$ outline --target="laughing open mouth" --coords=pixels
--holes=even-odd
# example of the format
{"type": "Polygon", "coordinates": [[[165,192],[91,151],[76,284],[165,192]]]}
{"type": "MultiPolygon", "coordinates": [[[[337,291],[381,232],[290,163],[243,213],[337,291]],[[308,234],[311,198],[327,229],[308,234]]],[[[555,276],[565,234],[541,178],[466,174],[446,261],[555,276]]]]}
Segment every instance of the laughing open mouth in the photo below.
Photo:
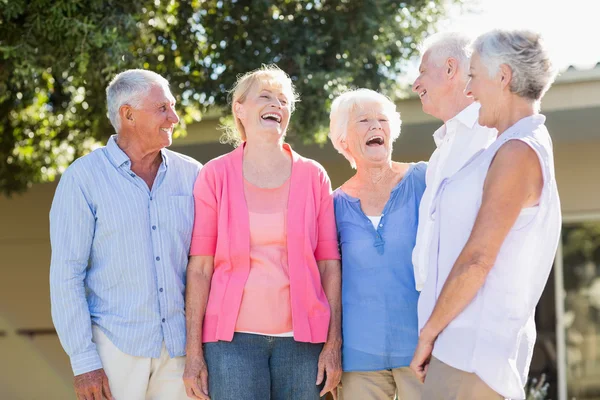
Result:
{"type": "Polygon", "coordinates": [[[282,123],[281,122],[282,117],[279,115],[275,113],[268,113],[261,116],[261,118],[265,120],[269,120],[274,121],[278,123],[282,123]]]}
{"type": "Polygon", "coordinates": [[[369,146],[379,146],[384,144],[384,139],[382,136],[378,135],[377,135],[370,138],[366,141],[366,145],[369,146]]]}

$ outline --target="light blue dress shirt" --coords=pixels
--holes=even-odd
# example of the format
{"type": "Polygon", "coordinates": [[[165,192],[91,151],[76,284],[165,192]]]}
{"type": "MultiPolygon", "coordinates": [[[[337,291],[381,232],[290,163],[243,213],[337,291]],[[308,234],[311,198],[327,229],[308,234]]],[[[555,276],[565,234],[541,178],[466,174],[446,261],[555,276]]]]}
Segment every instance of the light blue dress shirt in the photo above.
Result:
{"type": "Polygon", "coordinates": [[[201,165],[191,158],[165,149],[161,150],[162,160],[151,191],[144,180],[132,172],[130,158],[117,146],[116,135],[110,138],[107,145],[75,161],[63,174],[57,188],[50,213],[50,233],[52,252],[50,271],[51,307],[52,317],[62,345],[70,358],[74,374],[78,375],[103,367],[96,346],[92,341],[92,324],[97,325],[118,349],[132,356],[159,358],[163,341],[171,357],[185,355],[185,322],[184,299],[186,271],[194,217],[193,187],[201,165]]]}
{"type": "Polygon", "coordinates": [[[344,371],[375,371],[408,366],[416,348],[418,337],[417,306],[419,294],[415,288],[412,254],[416,239],[419,206],[425,187],[426,162],[411,165],[404,177],[392,191],[383,211],[376,230],[361,208],[360,201],[338,189],[334,193],[335,212],[342,259],[342,283],[343,337],[342,358],[344,371]]]}

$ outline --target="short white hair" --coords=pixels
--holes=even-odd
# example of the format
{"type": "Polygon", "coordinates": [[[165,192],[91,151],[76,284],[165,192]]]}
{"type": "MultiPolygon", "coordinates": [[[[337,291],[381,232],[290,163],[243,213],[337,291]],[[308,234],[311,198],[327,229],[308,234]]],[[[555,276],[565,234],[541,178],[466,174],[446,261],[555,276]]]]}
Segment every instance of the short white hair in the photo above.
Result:
{"type": "Polygon", "coordinates": [[[471,46],[473,39],[471,36],[463,32],[452,31],[450,32],[442,32],[431,35],[424,41],[421,47],[421,54],[423,55],[429,51],[429,56],[439,68],[449,58],[455,58],[459,63],[461,75],[467,80],[468,75],[470,59],[472,51],[471,46]]]}
{"type": "Polygon", "coordinates": [[[478,54],[482,63],[486,68],[490,77],[495,76],[498,72],[501,64],[506,64],[512,69],[512,79],[509,87],[510,91],[524,98],[539,101],[552,84],[557,74],[557,70],[552,62],[548,51],[540,34],[529,30],[503,30],[497,29],[486,33],[478,37],[473,44],[473,51],[478,54]]]}
{"type": "Polygon", "coordinates": [[[362,88],[348,91],[340,95],[333,101],[330,114],[330,128],[329,137],[335,149],[347,159],[351,163],[352,168],[356,168],[356,163],[352,155],[341,145],[347,138],[349,120],[351,113],[369,103],[379,103],[383,108],[384,114],[388,117],[390,128],[390,138],[392,143],[399,137],[401,128],[401,120],[400,113],[396,111],[396,106],[387,96],[372,90],[362,88]]]}
{"type": "Polygon", "coordinates": [[[151,71],[140,69],[132,69],[120,73],[113,78],[106,89],[107,100],[108,116],[114,129],[118,134],[121,127],[121,120],[119,110],[123,105],[129,105],[135,108],[140,108],[144,97],[148,94],[152,87],[158,85],[164,87],[168,92],[169,88],[169,82],[160,75],[151,71]]]}

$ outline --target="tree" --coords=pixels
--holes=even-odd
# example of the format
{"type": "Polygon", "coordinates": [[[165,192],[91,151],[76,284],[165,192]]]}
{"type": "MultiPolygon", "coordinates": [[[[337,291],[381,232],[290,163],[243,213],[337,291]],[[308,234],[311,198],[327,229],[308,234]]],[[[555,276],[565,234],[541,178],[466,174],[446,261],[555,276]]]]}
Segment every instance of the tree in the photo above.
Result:
{"type": "Polygon", "coordinates": [[[415,55],[417,44],[445,11],[444,4],[463,0],[414,0],[398,1],[376,0],[205,0],[142,0],[125,2],[113,0],[0,0],[0,191],[7,194],[23,190],[32,183],[53,180],[71,161],[104,141],[113,131],[106,116],[105,87],[115,74],[127,68],[146,68],[158,72],[170,81],[184,122],[179,133],[185,132],[185,125],[198,120],[207,109],[224,107],[227,103],[227,92],[239,74],[257,68],[263,63],[276,63],[293,78],[302,99],[292,120],[291,132],[292,140],[324,142],[329,105],[335,94],[349,87],[370,87],[397,98],[399,88],[394,78],[405,68],[408,59],[415,55]]]}

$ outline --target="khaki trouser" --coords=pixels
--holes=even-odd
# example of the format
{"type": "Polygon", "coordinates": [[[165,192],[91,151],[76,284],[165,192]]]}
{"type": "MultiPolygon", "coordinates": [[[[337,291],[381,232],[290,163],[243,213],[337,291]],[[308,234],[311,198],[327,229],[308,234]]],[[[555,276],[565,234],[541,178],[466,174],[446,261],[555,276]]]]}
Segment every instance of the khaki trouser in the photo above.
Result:
{"type": "Polygon", "coordinates": [[[422,385],[418,380],[413,372],[407,367],[390,370],[363,372],[344,372],[342,376],[342,387],[340,391],[340,400],[393,400],[397,394],[399,400],[421,400],[421,395],[422,385]]]}
{"type": "Polygon", "coordinates": [[[423,399],[430,400],[502,400],[505,398],[494,391],[475,374],[466,372],[452,367],[442,362],[433,356],[429,365],[423,389],[423,399]]]}
{"type": "Polygon", "coordinates": [[[95,324],[92,328],[93,340],[97,347],[104,370],[108,378],[111,391],[115,400],[187,400],[182,376],[185,366],[185,357],[170,358],[164,344],[159,358],[151,358],[135,357],[121,352],[95,324]]]}

